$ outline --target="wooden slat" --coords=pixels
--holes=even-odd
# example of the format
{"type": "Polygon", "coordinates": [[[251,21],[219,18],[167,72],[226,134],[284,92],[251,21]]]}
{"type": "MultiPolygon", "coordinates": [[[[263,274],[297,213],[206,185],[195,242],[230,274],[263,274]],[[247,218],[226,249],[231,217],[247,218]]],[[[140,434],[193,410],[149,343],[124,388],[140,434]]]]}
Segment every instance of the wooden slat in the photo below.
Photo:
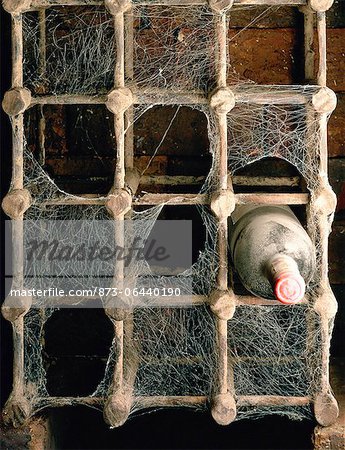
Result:
{"type": "MultiPolygon", "coordinates": [[[[207,396],[148,396],[146,397],[137,397],[133,399],[133,404],[140,408],[163,407],[180,407],[178,406],[192,407],[203,406],[207,404],[208,400],[207,396]]],[[[237,396],[237,404],[239,407],[250,406],[256,407],[261,406],[304,406],[311,403],[310,397],[292,397],[262,395],[252,396],[242,396],[237,396]]],[[[45,408],[50,407],[58,407],[78,405],[101,406],[105,400],[101,397],[50,397],[46,398],[38,398],[36,401],[37,406],[44,405],[45,408]]]]}
{"type": "Polygon", "coordinates": [[[236,174],[233,178],[233,184],[239,186],[282,186],[295,187],[299,186],[300,181],[300,177],[297,176],[293,177],[256,177],[236,176],[236,174]]]}
{"type": "Polygon", "coordinates": [[[246,204],[251,203],[256,204],[279,205],[298,205],[307,204],[309,200],[309,194],[299,193],[246,193],[244,194],[236,194],[236,202],[239,204],[246,204]]]}
{"type": "MultiPolygon", "coordinates": [[[[271,85],[261,85],[255,86],[243,84],[242,86],[232,88],[235,95],[236,102],[241,103],[266,104],[282,104],[286,105],[304,104],[309,100],[302,88],[301,90],[292,85],[287,85],[283,87],[271,85]]],[[[149,89],[139,90],[133,86],[134,104],[141,105],[203,105],[208,104],[208,99],[206,93],[200,91],[188,92],[175,91],[168,89],[149,89]]],[[[53,104],[51,105],[64,104],[104,104],[107,99],[106,95],[59,94],[61,95],[43,95],[36,97],[32,97],[31,106],[53,104]]],[[[314,90],[318,90],[317,85],[314,90]]]]}
{"type": "MultiPolygon", "coordinates": [[[[32,0],[31,9],[36,9],[41,7],[58,6],[81,6],[102,5],[104,1],[96,0],[32,0]]],[[[204,5],[208,4],[208,0],[142,0],[135,3],[145,6],[160,5],[173,6],[204,5]]],[[[235,4],[254,5],[302,5],[306,4],[306,0],[235,0],[235,4]]]]}
{"type": "Polygon", "coordinates": [[[59,198],[55,198],[42,202],[42,206],[52,206],[67,205],[71,206],[78,205],[104,205],[105,203],[106,197],[101,197],[89,195],[84,195],[71,197],[59,198]]]}
{"type": "Polygon", "coordinates": [[[67,105],[90,104],[104,104],[107,99],[107,95],[85,95],[69,94],[71,95],[63,94],[58,95],[44,95],[37,97],[32,98],[31,106],[40,105],[67,105]]]}
{"type": "MultiPolygon", "coordinates": [[[[236,301],[237,305],[242,306],[278,306],[282,307],[285,305],[278,301],[279,300],[266,299],[259,297],[252,296],[248,295],[244,296],[245,295],[236,295],[236,301]]],[[[295,306],[304,305],[308,303],[307,298],[304,298],[302,301],[295,305],[295,306]]]]}
{"type": "Polygon", "coordinates": [[[264,406],[303,406],[307,405],[311,403],[311,397],[295,397],[291,396],[287,397],[281,396],[266,396],[262,395],[262,396],[256,395],[258,396],[238,396],[237,404],[239,407],[244,406],[253,406],[257,407],[264,406]]]}
{"type": "Polygon", "coordinates": [[[208,196],[205,194],[145,194],[139,198],[134,200],[133,205],[154,205],[161,204],[165,203],[171,205],[185,205],[208,204],[208,196]]]}
{"type": "MultiPolygon", "coordinates": [[[[256,204],[281,205],[300,205],[308,203],[309,195],[302,193],[244,193],[235,195],[237,204],[247,204],[251,203],[256,204]]],[[[133,205],[157,205],[161,204],[178,205],[197,205],[195,204],[205,205],[209,203],[208,195],[204,194],[175,194],[157,193],[155,194],[147,193],[138,198],[134,198],[133,205]]],[[[84,196],[60,198],[48,200],[42,203],[42,205],[101,205],[105,203],[106,197],[88,196],[84,196]]]]}

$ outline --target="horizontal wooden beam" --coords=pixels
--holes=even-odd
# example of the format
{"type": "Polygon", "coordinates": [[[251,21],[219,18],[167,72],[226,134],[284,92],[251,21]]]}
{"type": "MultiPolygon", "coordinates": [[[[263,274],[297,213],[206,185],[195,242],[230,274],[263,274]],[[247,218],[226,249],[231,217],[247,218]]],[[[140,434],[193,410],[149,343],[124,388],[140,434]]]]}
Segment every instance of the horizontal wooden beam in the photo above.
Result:
{"type": "Polygon", "coordinates": [[[294,406],[304,406],[310,404],[312,401],[310,397],[304,396],[299,397],[287,396],[272,396],[258,395],[254,396],[237,396],[237,407],[246,406],[252,406],[256,407],[261,406],[287,406],[285,407],[294,406]]]}
{"type": "Polygon", "coordinates": [[[106,200],[105,196],[90,195],[86,194],[82,194],[79,196],[53,198],[42,202],[42,206],[53,206],[68,205],[72,206],[77,205],[105,205],[106,200]]]}
{"type": "MultiPolygon", "coordinates": [[[[308,99],[308,92],[304,92],[302,90],[292,86],[286,86],[285,87],[264,85],[248,86],[244,86],[233,89],[237,103],[248,103],[260,105],[270,104],[283,105],[302,105],[307,103],[308,99]]],[[[315,87],[315,92],[318,92],[318,87],[315,87]]],[[[312,87],[309,92],[313,91],[312,87]]]]}
{"type": "Polygon", "coordinates": [[[46,8],[56,6],[99,6],[104,5],[104,0],[32,0],[30,10],[32,10],[39,9],[43,7],[46,8]]]}
{"type": "MultiPolygon", "coordinates": [[[[133,199],[133,206],[151,206],[164,204],[173,206],[186,205],[209,205],[209,196],[206,194],[184,194],[148,193],[133,199]]],[[[254,204],[277,205],[300,205],[307,204],[309,200],[309,194],[305,193],[242,193],[235,194],[236,204],[254,204]]],[[[104,205],[106,201],[106,197],[102,197],[81,195],[79,196],[52,199],[42,202],[42,206],[57,205],[104,205]]]]}
{"type": "MultiPolygon", "coordinates": [[[[257,297],[249,295],[236,295],[236,302],[237,306],[279,306],[281,307],[288,306],[290,305],[285,305],[277,300],[261,298],[262,297],[257,297]]],[[[308,303],[307,297],[306,299],[305,297],[302,301],[295,305],[295,306],[304,305],[308,303]]]]}
{"type": "MultiPolygon", "coordinates": [[[[316,86],[308,89],[306,93],[301,89],[297,89],[293,86],[283,86],[285,87],[264,85],[258,86],[244,85],[242,86],[233,88],[234,95],[237,103],[249,103],[261,105],[268,104],[288,105],[305,104],[310,96],[308,92],[316,91],[320,88],[316,86]]],[[[134,104],[141,105],[151,104],[156,105],[204,105],[208,104],[208,99],[206,93],[201,91],[188,92],[174,91],[167,89],[148,89],[138,90],[133,87],[133,100],[134,104]]],[[[32,97],[31,102],[31,106],[39,105],[58,104],[105,104],[107,100],[107,95],[87,95],[77,94],[71,95],[62,94],[58,95],[44,95],[37,97],[32,97]]]]}
{"type": "MultiPolygon", "coordinates": [[[[205,406],[209,400],[207,396],[142,396],[133,398],[133,406],[140,408],[163,407],[190,407],[205,406]]],[[[237,407],[251,406],[255,407],[260,406],[280,406],[284,407],[295,406],[304,406],[311,403],[311,398],[306,396],[297,397],[275,396],[266,395],[246,396],[237,396],[237,407]]],[[[41,409],[51,407],[59,407],[79,405],[94,406],[102,406],[104,402],[104,397],[49,397],[45,398],[37,398],[35,402],[36,408],[41,409]]]]}
{"type": "Polygon", "coordinates": [[[235,195],[237,204],[256,204],[279,205],[298,205],[307,204],[309,200],[309,194],[305,193],[243,193],[235,195]]]}
{"type": "Polygon", "coordinates": [[[154,194],[148,193],[138,198],[133,200],[133,205],[145,205],[150,206],[154,205],[165,204],[174,206],[183,205],[205,205],[209,204],[209,199],[207,194],[170,194],[160,193],[154,194]]]}
{"type": "Polygon", "coordinates": [[[136,397],[133,402],[134,406],[141,408],[162,407],[190,407],[205,406],[209,399],[205,396],[146,396],[142,396],[140,397],[136,397]]]}
{"type": "Polygon", "coordinates": [[[206,93],[201,91],[194,91],[189,92],[173,91],[169,89],[161,89],[157,88],[153,89],[143,88],[145,89],[139,90],[133,88],[134,100],[134,104],[141,105],[151,104],[158,105],[208,105],[208,99],[206,93]]]}
{"type": "MultiPolygon", "coordinates": [[[[31,9],[32,10],[44,7],[59,6],[99,6],[104,4],[104,2],[100,0],[32,0],[31,9]]],[[[208,5],[208,0],[144,0],[136,2],[137,5],[148,6],[156,5],[169,6],[177,6],[208,5]]],[[[242,4],[245,5],[305,5],[307,0],[235,0],[234,3],[238,5],[242,4]]]]}
{"type": "Polygon", "coordinates": [[[93,95],[71,94],[62,94],[58,95],[44,95],[37,97],[32,97],[31,104],[30,106],[43,105],[68,105],[91,104],[105,104],[107,100],[107,95],[93,95]]]}
{"type": "MultiPolygon", "coordinates": [[[[277,205],[294,205],[307,204],[309,200],[309,194],[305,193],[245,193],[241,194],[235,194],[236,204],[254,204],[277,205]]],[[[171,205],[184,205],[205,204],[209,204],[209,197],[205,194],[145,194],[141,197],[134,200],[133,205],[156,205],[165,203],[171,205]]]]}
{"type": "Polygon", "coordinates": [[[241,5],[268,5],[266,6],[273,5],[277,6],[282,5],[288,5],[292,6],[296,5],[306,5],[306,0],[234,0],[234,4],[241,5]]]}

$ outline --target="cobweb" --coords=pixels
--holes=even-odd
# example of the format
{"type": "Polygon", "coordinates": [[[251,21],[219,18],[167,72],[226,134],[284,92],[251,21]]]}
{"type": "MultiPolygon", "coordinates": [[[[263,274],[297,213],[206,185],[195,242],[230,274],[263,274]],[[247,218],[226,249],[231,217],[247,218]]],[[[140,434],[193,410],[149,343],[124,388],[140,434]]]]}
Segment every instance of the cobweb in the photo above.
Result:
{"type": "MultiPolygon", "coordinates": [[[[318,389],[321,363],[318,315],[313,312],[311,299],[307,305],[291,307],[275,306],[238,306],[233,319],[228,322],[229,386],[234,396],[245,395],[313,396],[318,389]]],[[[51,94],[102,94],[112,89],[115,62],[114,21],[103,7],[51,7],[43,15],[36,12],[25,13],[23,21],[24,49],[24,84],[34,95],[51,94]],[[39,38],[44,33],[46,42],[46,61],[42,65],[42,51],[39,38]]],[[[133,310],[133,334],[130,341],[137,360],[133,397],[160,396],[205,396],[210,399],[217,390],[217,332],[214,316],[206,305],[183,307],[152,307],[148,301],[145,306],[133,310]]],[[[126,39],[133,44],[133,61],[126,61],[126,84],[136,92],[166,89],[177,92],[209,93],[215,87],[215,63],[216,39],[211,10],[205,6],[186,7],[142,6],[134,2],[133,12],[127,16],[134,32],[127,29],[126,39]]],[[[320,183],[318,171],[320,148],[317,116],[309,104],[316,88],[309,86],[284,87],[272,86],[272,90],[280,92],[282,100],[277,104],[255,104],[244,99],[228,115],[228,169],[232,174],[252,163],[268,157],[286,160],[298,170],[312,196],[320,183]],[[292,91],[307,100],[302,104],[290,105],[288,93],[292,91]]],[[[98,221],[112,221],[104,205],[52,205],[58,200],[77,200],[78,196],[60,188],[34,153],[29,144],[37,133],[37,118],[28,110],[25,115],[25,186],[31,193],[34,203],[24,215],[29,227],[35,227],[35,220],[84,220],[92,223],[92,230],[99,240],[98,221]]],[[[37,398],[49,400],[44,355],[45,323],[58,310],[54,307],[40,308],[51,299],[36,299],[36,308],[32,308],[25,317],[25,371],[26,393],[34,406],[37,398]]],[[[217,245],[217,222],[207,206],[199,205],[197,209],[205,228],[205,241],[197,259],[189,269],[177,275],[187,295],[208,296],[215,287],[218,266],[217,245]]],[[[218,182],[217,121],[206,105],[193,105],[206,119],[212,165],[200,189],[200,193],[207,194],[214,191],[218,182]]],[[[312,416],[310,406],[238,407],[237,419],[260,417],[267,414],[286,415],[294,420],[312,416]]],[[[132,211],[130,220],[148,224],[140,232],[147,237],[167,204],[132,211]]],[[[103,378],[90,397],[107,397],[111,385],[116,349],[111,346],[103,378]]],[[[145,279],[157,285],[167,281],[152,273],[146,262],[129,267],[127,276],[140,286],[140,274],[145,274],[145,279]]],[[[235,68],[228,66],[228,84],[254,95],[258,86],[237,76],[235,68]]],[[[155,105],[134,106],[132,116],[127,125],[128,132],[148,110],[155,105]]],[[[308,289],[310,295],[319,288],[320,275],[317,271],[308,289]]],[[[245,10],[254,12],[251,25],[271,11],[261,9],[259,14],[247,6],[245,10]]],[[[320,266],[319,244],[316,231],[309,225],[320,266]]],[[[94,280],[100,280],[99,266],[93,264],[88,268],[94,280]]],[[[60,276],[67,283],[76,283],[62,269],[60,276]]],[[[141,406],[134,400],[130,413],[137,413],[141,406]]],[[[159,144],[152,152],[151,164],[159,153],[159,144]]],[[[45,231],[36,226],[35,233],[42,236],[45,231]]],[[[24,279],[24,285],[30,287],[31,279],[24,279]]],[[[157,140],[161,142],[166,136],[165,131],[157,140]]],[[[134,236],[126,235],[128,243],[134,236]]],[[[41,399],[39,409],[46,405],[41,399]]],[[[139,189],[136,198],[144,194],[139,189]]],[[[78,298],[74,304],[86,300],[78,298]]]]}
{"type": "Polygon", "coordinates": [[[76,8],[54,7],[45,10],[44,18],[42,22],[39,12],[29,12],[24,15],[24,75],[27,87],[34,93],[39,94],[47,93],[64,94],[94,94],[108,91],[112,88],[115,58],[113,17],[103,8],[85,7],[76,8]],[[42,66],[40,39],[44,35],[46,43],[44,50],[46,54],[44,66],[42,66]],[[44,30],[40,29],[43,22],[44,30]]]}

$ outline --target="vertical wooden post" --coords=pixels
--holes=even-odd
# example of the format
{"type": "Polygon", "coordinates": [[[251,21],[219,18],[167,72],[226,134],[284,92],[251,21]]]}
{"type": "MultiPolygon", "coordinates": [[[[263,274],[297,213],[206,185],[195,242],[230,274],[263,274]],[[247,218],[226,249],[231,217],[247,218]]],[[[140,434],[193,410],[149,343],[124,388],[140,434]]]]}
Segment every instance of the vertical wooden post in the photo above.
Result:
{"type": "MultiPolygon", "coordinates": [[[[23,168],[24,136],[23,113],[30,103],[31,97],[29,91],[23,89],[23,52],[22,15],[16,12],[12,14],[12,88],[5,96],[3,104],[4,110],[11,116],[12,130],[12,179],[10,192],[5,197],[2,204],[3,211],[12,219],[12,267],[13,275],[12,288],[22,290],[24,282],[23,213],[30,207],[31,199],[29,192],[23,188],[23,181],[24,177],[23,168]]],[[[31,305],[31,298],[25,297],[14,297],[8,296],[2,306],[2,315],[12,323],[13,333],[13,382],[11,394],[5,405],[3,412],[4,421],[15,426],[20,426],[28,419],[31,413],[31,404],[25,396],[24,359],[24,317],[31,305]]]]}
{"type": "Polygon", "coordinates": [[[327,81],[327,54],[326,31],[326,12],[316,12],[317,28],[318,35],[319,57],[319,63],[317,77],[317,84],[325,88],[327,81]]]}
{"type": "Polygon", "coordinates": [[[235,206],[231,180],[228,187],[228,170],[227,157],[228,153],[227,142],[227,114],[235,105],[234,95],[227,87],[227,42],[228,22],[226,10],[219,10],[214,17],[217,48],[216,61],[216,77],[217,87],[210,99],[210,106],[215,116],[218,129],[218,138],[217,153],[219,185],[211,203],[211,208],[218,220],[218,230],[217,234],[219,265],[217,276],[217,288],[210,298],[211,310],[216,314],[218,357],[218,381],[212,404],[212,417],[220,424],[226,425],[230,423],[236,418],[236,406],[233,392],[229,392],[228,373],[227,321],[231,318],[234,312],[234,296],[232,290],[228,285],[228,218],[235,206]]]}
{"type": "MultiPolygon", "coordinates": [[[[113,104],[108,100],[108,107],[114,114],[114,124],[117,155],[116,159],[113,194],[113,204],[108,205],[108,209],[113,213],[115,230],[114,240],[117,246],[125,249],[125,214],[131,210],[131,198],[125,187],[125,111],[131,106],[130,91],[125,88],[125,21],[124,14],[131,7],[131,3],[126,0],[117,1],[107,0],[106,5],[114,18],[116,54],[114,77],[114,91],[107,97],[114,100],[113,104]],[[122,202],[125,198],[125,208],[122,202]]],[[[115,363],[112,383],[107,401],[104,407],[104,419],[111,427],[118,427],[126,421],[130,411],[131,403],[131,398],[124,386],[123,378],[124,368],[124,319],[127,312],[118,310],[115,304],[115,308],[106,309],[114,325],[115,336],[114,340],[115,352],[115,363]]],[[[115,263],[113,284],[120,290],[124,289],[125,264],[123,260],[116,260],[115,263]]]]}
{"type": "Polygon", "coordinates": [[[319,241],[319,249],[321,266],[319,272],[320,283],[318,296],[314,304],[314,310],[319,316],[320,324],[321,358],[320,382],[314,400],[315,417],[321,425],[328,426],[336,420],[339,412],[337,403],[331,391],[329,380],[329,365],[330,341],[334,318],[337,308],[337,303],[329,284],[328,275],[328,240],[336,204],[336,197],[328,181],[327,167],[328,159],[327,136],[327,122],[329,114],[333,111],[336,105],[336,98],[334,93],[326,87],[327,79],[326,44],[326,13],[318,11],[316,15],[319,47],[319,64],[317,78],[317,83],[321,88],[319,92],[313,96],[312,102],[315,110],[318,115],[320,140],[319,145],[319,183],[310,206],[313,216],[317,221],[316,225],[319,241]]]}
{"type": "Polygon", "coordinates": [[[11,15],[12,21],[12,87],[23,87],[23,48],[22,25],[22,15],[20,14],[11,15]]]}

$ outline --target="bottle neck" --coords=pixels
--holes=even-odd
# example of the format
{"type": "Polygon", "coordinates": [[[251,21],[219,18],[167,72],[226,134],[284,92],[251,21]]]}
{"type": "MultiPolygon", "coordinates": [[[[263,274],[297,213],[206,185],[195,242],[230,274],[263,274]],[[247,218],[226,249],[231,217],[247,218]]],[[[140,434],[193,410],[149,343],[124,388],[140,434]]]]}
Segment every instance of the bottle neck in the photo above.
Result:
{"type": "Polygon", "coordinates": [[[272,285],[276,299],[285,304],[295,304],[299,302],[303,299],[305,292],[305,282],[300,273],[296,261],[288,255],[278,253],[269,259],[266,266],[267,275],[272,285]]]}

